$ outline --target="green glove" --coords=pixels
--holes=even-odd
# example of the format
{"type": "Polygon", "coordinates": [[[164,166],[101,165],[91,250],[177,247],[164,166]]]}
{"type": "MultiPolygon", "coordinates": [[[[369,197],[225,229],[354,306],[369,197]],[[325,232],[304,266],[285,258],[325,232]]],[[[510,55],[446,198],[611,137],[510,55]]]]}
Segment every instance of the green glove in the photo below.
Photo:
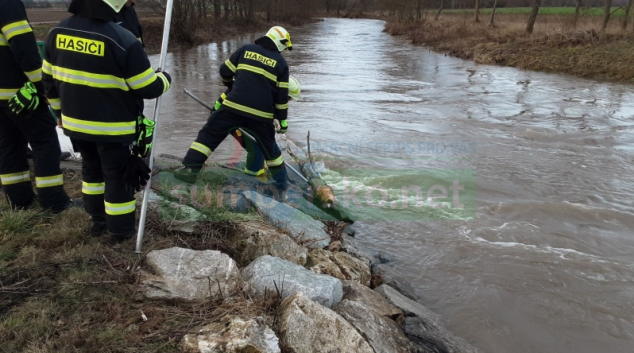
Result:
{"type": "Polygon", "coordinates": [[[138,119],[137,145],[139,149],[139,154],[143,159],[150,156],[153,144],[153,134],[155,126],[155,122],[146,118],[143,116],[139,116],[138,119]]]}
{"type": "Polygon", "coordinates": [[[277,132],[283,134],[287,132],[288,126],[287,120],[281,120],[280,123],[280,130],[277,132]]]}
{"type": "Polygon", "coordinates": [[[26,116],[36,110],[39,105],[39,99],[37,89],[33,83],[29,81],[9,100],[9,107],[12,113],[22,117],[26,116]]]}

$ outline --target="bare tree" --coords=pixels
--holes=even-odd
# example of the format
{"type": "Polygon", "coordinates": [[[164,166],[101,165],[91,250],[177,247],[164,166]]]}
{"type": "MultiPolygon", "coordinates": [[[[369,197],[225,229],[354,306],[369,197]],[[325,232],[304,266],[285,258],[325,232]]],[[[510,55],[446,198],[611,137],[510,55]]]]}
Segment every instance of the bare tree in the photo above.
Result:
{"type": "Polygon", "coordinates": [[[605,36],[606,29],[610,18],[611,12],[610,12],[612,0],[605,0],[604,15],[603,21],[601,29],[601,37],[605,36]]]}
{"type": "Polygon", "coordinates": [[[573,22],[573,27],[576,27],[577,25],[582,0],[576,0],[574,17],[573,22]]]}
{"type": "Polygon", "coordinates": [[[440,0],[440,6],[435,16],[434,20],[436,21],[438,20],[442,10],[443,10],[444,0],[440,0]]]}
{"type": "Polygon", "coordinates": [[[480,0],[475,0],[475,21],[477,24],[480,20],[479,21],[480,4],[480,0]]]}
{"type": "Polygon", "coordinates": [[[526,33],[530,34],[533,32],[534,24],[538,14],[540,6],[541,6],[541,0],[533,0],[533,3],[532,10],[529,17],[526,29],[526,33]]]}
{"type": "Polygon", "coordinates": [[[622,20],[621,26],[623,30],[626,30],[628,23],[630,10],[633,2],[633,0],[629,0],[624,10],[624,14],[622,20]]]}
{"type": "Polygon", "coordinates": [[[496,10],[497,6],[497,0],[494,0],[494,1],[490,18],[490,27],[495,27],[494,20],[496,10]]]}

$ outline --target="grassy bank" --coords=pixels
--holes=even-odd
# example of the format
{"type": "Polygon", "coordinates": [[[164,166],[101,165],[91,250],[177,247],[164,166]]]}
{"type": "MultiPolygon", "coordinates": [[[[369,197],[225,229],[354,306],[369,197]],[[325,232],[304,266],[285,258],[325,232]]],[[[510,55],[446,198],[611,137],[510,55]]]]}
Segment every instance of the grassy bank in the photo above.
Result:
{"type": "Polygon", "coordinates": [[[472,13],[449,13],[441,15],[436,22],[431,14],[425,19],[420,21],[400,21],[388,19],[384,30],[393,35],[403,35],[414,43],[430,47],[434,50],[479,63],[518,67],[524,69],[569,74],[582,77],[623,82],[631,82],[634,77],[634,66],[631,61],[634,54],[634,35],[631,24],[625,32],[620,28],[620,21],[613,19],[609,24],[605,38],[600,38],[599,30],[602,19],[597,16],[585,16],[580,18],[576,26],[573,26],[572,16],[560,15],[538,16],[533,35],[524,33],[528,14],[496,14],[494,27],[489,27],[489,17],[484,15],[480,23],[474,23],[472,13]]]}
{"type": "MultiPolygon", "coordinates": [[[[539,11],[539,15],[574,15],[575,11],[575,7],[540,7],[539,11]]],[[[524,14],[528,15],[532,10],[531,7],[502,7],[496,9],[496,14],[524,14]]],[[[593,7],[591,8],[580,8],[580,16],[604,16],[604,7],[593,7]]],[[[621,7],[612,7],[611,10],[612,16],[621,17],[624,15],[624,9],[621,7]]],[[[474,13],[474,9],[466,9],[454,10],[448,9],[450,10],[444,10],[443,13],[474,13]]],[[[492,8],[481,8],[479,13],[488,14],[492,13],[492,8]]]]}

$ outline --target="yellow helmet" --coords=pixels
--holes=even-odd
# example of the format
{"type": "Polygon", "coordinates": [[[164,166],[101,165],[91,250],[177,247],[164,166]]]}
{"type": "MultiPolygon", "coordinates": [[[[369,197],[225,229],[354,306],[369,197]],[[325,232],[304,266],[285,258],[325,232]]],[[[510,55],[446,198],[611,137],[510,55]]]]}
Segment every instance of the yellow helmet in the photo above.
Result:
{"type": "Polygon", "coordinates": [[[275,44],[280,52],[286,49],[292,50],[292,45],[289,33],[283,27],[279,26],[273,26],[266,34],[266,36],[272,39],[275,44]]]}
{"type": "Polygon", "coordinates": [[[110,6],[116,13],[120,12],[127,0],[103,0],[106,4],[110,6]]]}
{"type": "Polygon", "coordinates": [[[296,101],[300,99],[300,95],[301,91],[300,86],[298,80],[291,76],[289,79],[288,95],[296,101]]]}

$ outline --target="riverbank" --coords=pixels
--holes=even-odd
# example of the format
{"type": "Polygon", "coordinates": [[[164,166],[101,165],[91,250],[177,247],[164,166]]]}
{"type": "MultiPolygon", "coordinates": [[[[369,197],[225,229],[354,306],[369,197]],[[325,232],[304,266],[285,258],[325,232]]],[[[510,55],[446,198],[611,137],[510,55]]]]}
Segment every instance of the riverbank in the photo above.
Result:
{"type": "Polygon", "coordinates": [[[524,34],[528,14],[495,14],[495,27],[489,27],[489,16],[483,13],[480,24],[473,21],[473,13],[443,13],[436,22],[430,13],[423,21],[401,21],[391,18],[386,19],[385,31],[396,36],[404,36],[414,44],[427,46],[438,52],[443,52],[453,56],[474,61],[478,63],[517,67],[523,69],[568,74],[588,78],[621,82],[631,82],[634,77],[634,67],[631,63],[631,58],[634,53],[634,34],[630,26],[626,31],[621,30],[619,19],[612,19],[607,29],[605,38],[601,39],[599,33],[601,18],[597,16],[585,16],[580,18],[576,27],[572,27],[572,17],[567,15],[538,16],[533,35],[524,34]]]}

